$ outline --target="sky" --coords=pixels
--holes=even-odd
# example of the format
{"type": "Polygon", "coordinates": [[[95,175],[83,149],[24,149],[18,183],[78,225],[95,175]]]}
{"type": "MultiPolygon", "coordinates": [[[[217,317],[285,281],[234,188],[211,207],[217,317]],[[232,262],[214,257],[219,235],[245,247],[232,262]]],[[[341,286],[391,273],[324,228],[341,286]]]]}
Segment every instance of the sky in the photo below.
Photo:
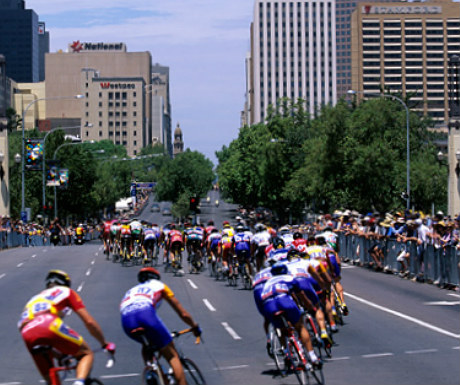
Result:
{"type": "Polygon", "coordinates": [[[253,0],[63,0],[26,0],[26,8],[34,10],[46,25],[46,30],[50,32],[50,52],[66,51],[69,43],[78,40],[82,42],[125,42],[129,52],[146,51],[151,52],[153,64],[157,63],[170,68],[170,98],[172,113],[172,133],[179,122],[183,133],[184,147],[202,153],[217,165],[215,153],[238,136],[240,124],[240,114],[244,107],[245,95],[245,58],[250,46],[250,25],[253,15],[253,0]]]}

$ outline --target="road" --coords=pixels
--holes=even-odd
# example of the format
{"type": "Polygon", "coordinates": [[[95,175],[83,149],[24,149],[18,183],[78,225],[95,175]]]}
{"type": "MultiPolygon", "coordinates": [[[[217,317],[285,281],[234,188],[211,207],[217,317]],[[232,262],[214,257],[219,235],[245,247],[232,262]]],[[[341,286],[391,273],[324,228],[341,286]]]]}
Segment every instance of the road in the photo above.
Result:
{"type": "MultiPolygon", "coordinates": [[[[458,384],[460,376],[460,326],[459,321],[460,297],[457,293],[352,266],[344,265],[343,279],[350,311],[345,324],[335,338],[337,345],[333,349],[333,358],[327,361],[324,367],[326,384],[458,384]]],[[[97,355],[94,373],[108,385],[140,384],[141,360],[139,346],[124,335],[120,325],[118,306],[125,291],[136,283],[137,267],[124,267],[105,260],[100,242],[95,241],[81,246],[37,247],[8,250],[0,252],[0,287],[2,291],[0,323],[2,334],[0,349],[0,385],[33,385],[42,383],[15,326],[26,300],[44,288],[44,278],[48,269],[57,268],[67,271],[72,278],[72,287],[80,293],[87,307],[104,329],[107,339],[117,344],[117,361],[112,369],[104,368],[103,355],[97,355]]],[[[273,363],[265,352],[265,337],[262,330],[262,320],[253,303],[252,292],[229,287],[223,282],[216,282],[205,273],[175,277],[168,273],[163,274],[163,278],[186,308],[192,313],[203,329],[203,345],[194,345],[192,336],[184,336],[179,342],[184,352],[198,363],[209,384],[296,384],[293,376],[282,378],[276,376],[273,363]]],[[[172,331],[186,327],[164,302],[158,312],[172,331]]],[[[81,333],[96,348],[98,343],[85,331],[79,318],[73,314],[66,318],[67,323],[81,333]]],[[[233,210],[222,203],[220,210],[233,210]]],[[[203,206],[203,219],[210,209],[203,206]]],[[[223,211],[219,221],[230,212],[223,211]]],[[[142,216],[153,215],[148,210],[142,216]]]]}

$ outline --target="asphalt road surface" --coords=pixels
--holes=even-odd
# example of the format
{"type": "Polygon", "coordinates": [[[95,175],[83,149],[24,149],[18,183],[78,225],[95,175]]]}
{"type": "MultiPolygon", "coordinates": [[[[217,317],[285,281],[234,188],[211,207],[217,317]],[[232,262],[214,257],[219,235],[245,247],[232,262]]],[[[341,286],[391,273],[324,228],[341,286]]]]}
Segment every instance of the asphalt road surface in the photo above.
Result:
{"type": "MultiPolygon", "coordinates": [[[[353,266],[344,265],[343,280],[350,312],[345,324],[335,336],[336,344],[333,349],[333,357],[324,364],[325,384],[458,384],[460,377],[460,294],[353,266]]],[[[72,287],[79,292],[89,311],[103,327],[107,339],[117,344],[116,364],[111,368],[105,368],[104,354],[97,354],[93,373],[107,385],[141,384],[142,363],[139,345],[125,336],[121,328],[118,306],[125,291],[135,284],[138,267],[122,267],[105,259],[100,242],[94,241],[80,246],[34,247],[0,251],[0,288],[2,292],[0,322],[1,337],[0,352],[0,385],[34,385],[43,383],[23,343],[16,326],[21,311],[29,298],[44,288],[44,279],[49,269],[58,268],[67,271],[72,278],[72,287]]],[[[176,277],[169,273],[164,273],[163,278],[186,308],[190,311],[203,329],[203,344],[195,345],[193,335],[184,336],[178,341],[181,349],[199,365],[209,384],[296,384],[296,379],[292,375],[284,378],[278,377],[274,364],[265,351],[265,338],[262,328],[262,320],[255,307],[251,291],[230,287],[209,277],[207,272],[176,277]]],[[[171,331],[187,327],[164,302],[158,311],[160,315],[171,331]]],[[[76,315],[72,314],[66,318],[66,322],[85,337],[94,348],[98,344],[88,333],[76,315]]],[[[220,212],[220,220],[227,215],[234,215],[234,208],[220,204],[218,209],[230,211],[220,212]]],[[[148,211],[141,215],[154,215],[148,211]]]]}

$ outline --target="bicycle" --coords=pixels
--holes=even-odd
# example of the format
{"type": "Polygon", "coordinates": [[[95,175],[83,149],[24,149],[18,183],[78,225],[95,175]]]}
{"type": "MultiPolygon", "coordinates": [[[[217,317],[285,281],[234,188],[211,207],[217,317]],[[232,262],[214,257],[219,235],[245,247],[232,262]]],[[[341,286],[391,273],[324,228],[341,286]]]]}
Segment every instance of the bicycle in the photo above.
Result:
{"type": "Polygon", "coordinates": [[[248,290],[252,290],[252,285],[251,266],[250,268],[251,261],[249,260],[250,256],[248,251],[242,251],[239,257],[240,262],[239,265],[242,268],[239,271],[244,289],[248,290]]]}
{"type": "MultiPolygon", "coordinates": [[[[175,382],[171,367],[166,372],[164,365],[161,364],[159,352],[151,346],[145,334],[145,329],[141,327],[132,331],[132,335],[141,339],[143,349],[149,357],[152,357],[151,361],[145,362],[145,367],[142,373],[142,380],[144,385],[165,385],[174,384],[175,382]]],[[[187,383],[190,385],[205,385],[206,383],[205,379],[197,365],[189,358],[185,356],[183,352],[175,346],[179,355],[180,361],[183,367],[187,383]]],[[[171,332],[172,339],[177,340],[182,335],[193,331],[193,327],[179,331],[171,332]]],[[[196,337],[197,345],[200,341],[200,337],[196,337]]]]}
{"type": "Polygon", "coordinates": [[[315,319],[307,310],[304,314],[304,323],[310,336],[316,354],[322,359],[323,355],[323,350],[327,357],[330,358],[332,357],[332,344],[326,344],[321,338],[318,325],[315,319]]]}
{"type": "MultiPolygon", "coordinates": [[[[75,357],[68,355],[64,355],[55,350],[50,345],[38,345],[33,347],[31,351],[32,355],[42,355],[47,360],[50,367],[49,372],[50,381],[51,381],[50,385],[60,385],[65,381],[67,377],[74,372],[77,366],[77,361],[75,357]]],[[[98,349],[93,351],[96,352],[104,351],[110,356],[106,364],[106,368],[112,368],[114,361],[114,355],[103,349],[98,349]]],[[[103,383],[97,378],[88,377],[85,381],[85,385],[103,385],[103,383]]]]}
{"type": "Polygon", "coordinates": [[[334,316],[336,323],[337,323],[343,326],[344,322],[343,318],[344,316],[342,308],[343,304],[343,303],[340,296],[337,292],[335,285],[336,284],[332,284],[331,287],[332,292],[334,296],[334,305],[336,312],[334,316]]]}
{"type": "Polygon", "coordinates": [[[322,367],[315,367],[310,361],[295,329],[286,319],[282,310],[274,315],[282,321],[284,333],[281,328],[273,328],[270,335],[273,357],[276,367],[284,378],[290,372],[294,373],[300,385],[305,385],[310,383],[309,375],[311,375],[318,385],[324,385],[324,377],[322,367]]]}
{"type": "Polygon", "coordinates": [[[228,258],[229,258],[229,262],[228,279],[229,286],[233,286],[235,287],[239,284],[237,283],[238,273],[238,259],[236,255],[234,254],[229,253],[228,258]]]}

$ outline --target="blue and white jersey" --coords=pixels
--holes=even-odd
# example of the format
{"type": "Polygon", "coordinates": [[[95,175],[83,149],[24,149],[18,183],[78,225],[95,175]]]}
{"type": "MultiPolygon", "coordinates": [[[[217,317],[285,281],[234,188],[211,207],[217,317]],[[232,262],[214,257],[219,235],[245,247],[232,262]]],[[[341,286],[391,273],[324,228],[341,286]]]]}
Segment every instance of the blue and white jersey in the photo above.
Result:
{"type": "Polygon", "coordinates": [[[311,275],[308,271],[309,265],[308,261],[304,259],[298,258],[296,258],[287,263],[286,266],[288,267],[289,273],[298,279],[306,279],[310,277],[311,275]]]}
{"type": "Polygon", "coordinates": [[[299,286],[297,282],[293,276],[289,274],[283,275],[278,275],[271,278],[265,283],[263,289],[261,297],[265,301],[276,297],[289,295],[293,291],[299,291],[299,286]]]}
{"type": "Polygon", "coordinates": [[[144,240],[156,239],[156,235],[153,229],[146,227],[148,228],[144,228],[143,232],[144,236],[144,240]]]}
{"type": "Polygon", "coordinates": [[[253,237],[251,242],[257,246],[258,247],[265,247],[269,245],[270,243],[271,236],[270,233],[266,230],[264,230],[264,231],[256,233],[253,237]]]}
{"type": "Polygon", "coordinates": [[[282,234],[279,236],[283,239],[285,246],[286,247],[290,247],[294,241],[293,234],[289,233],[284,233],[286,234],[282,234]]]}
{"type": "Polygon", "coordinates": [[[244,250],[249,252],[250,250],[251,235],[250,235],[246,232],[241,232],[235,234],[232,239],[235,248],[235,252],[238,253],[244,250]]]}
{"type": "Polygon", "coordinates": [[[264,284],[267,281],[274,276],[271,273],[271,267],[267,267],[267,268],[261,270],[257,273],[255,275],[253,281],[253,288],[257,287],[256,286],[264,284]]]}

